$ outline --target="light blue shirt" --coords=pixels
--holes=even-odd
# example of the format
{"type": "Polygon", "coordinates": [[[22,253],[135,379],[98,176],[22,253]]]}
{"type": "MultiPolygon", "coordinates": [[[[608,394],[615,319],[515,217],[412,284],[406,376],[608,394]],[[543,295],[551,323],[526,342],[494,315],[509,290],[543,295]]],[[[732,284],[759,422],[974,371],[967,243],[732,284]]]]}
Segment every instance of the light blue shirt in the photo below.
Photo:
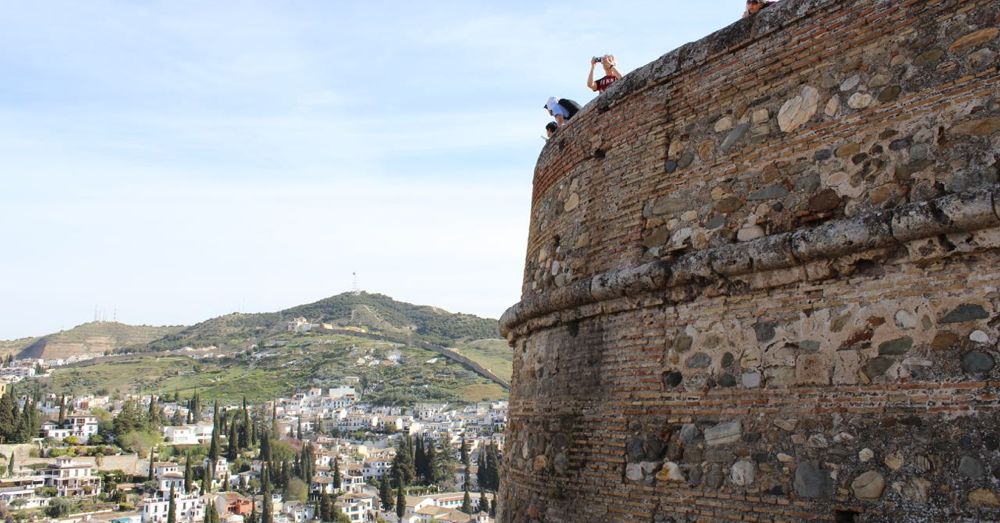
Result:
{"type": "Polygon", "coordinates": [[[555,100],[551,100],[546,104],[546,108],[551,112],[553,116],[561,116],[565,119],[569,119],[570,115],[567,109],[562,106],[555,100]]]}

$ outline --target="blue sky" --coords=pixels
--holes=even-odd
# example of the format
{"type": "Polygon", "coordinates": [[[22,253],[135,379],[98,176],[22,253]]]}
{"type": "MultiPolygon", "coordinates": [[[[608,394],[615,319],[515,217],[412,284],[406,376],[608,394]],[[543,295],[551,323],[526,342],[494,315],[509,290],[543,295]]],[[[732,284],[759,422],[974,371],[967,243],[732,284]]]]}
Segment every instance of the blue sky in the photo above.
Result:
{"type": "Polygon", "coordinates": [[[7,3],[0,17],[0,339],[46,334],[91,320],[96,306],[106,318],[136,324],[189,324],[232,311],[273,311],[350,290],[355,270],[363,289],[455,311],[495,317],[519,299],[533,171],[547,117],[541,106],[550,94],[586,102],[592,98],[585,86],[589,56],[614,52],[624,73],[740,18],[741,1],[501,2],[283,2],[98,1],[7,3]]]}

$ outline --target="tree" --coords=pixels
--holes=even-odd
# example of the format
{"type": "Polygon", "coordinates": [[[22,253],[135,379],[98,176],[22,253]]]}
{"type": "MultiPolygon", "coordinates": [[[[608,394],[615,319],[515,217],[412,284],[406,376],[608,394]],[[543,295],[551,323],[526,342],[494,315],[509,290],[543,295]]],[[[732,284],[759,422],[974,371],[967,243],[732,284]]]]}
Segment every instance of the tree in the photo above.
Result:
{"type": "Polygon", "coordinates": [[[333,480],[334,488],[337,490],[341,489],[342,485],[342,477],[340,472],[339,463],[339,459],[335,459],[334,464],[334,473],[333,480]]]}
{"type": "Polygon", "coordinates": [[[487,498],[485,489],[480,488],[480,494],[479,498],[478,505],[476,512],[480,512],[487,511],[489,506],[489,503],[487,498]]]}
{"type": "Polygon", "coordinates": [[[203,491],[204,493],[208,493],[212,492],[214,479],[215,467],[215,462],[210,460],[205,469],[203,491]]]}
{"type": "Polygon", "coordinates": [[[46,510],[47,515],[53,518],[62,518],[73,512],[75,505],[70,499],[64,498],[53,498],[49,503],[49,505],[46,510]]]}
{"type": "Polygon", "coordinates": [[[301,416],[300,415],[297,419],[296,439],[301,440],[303,439],[302,426],[301,416]]]}
{"type": "Polygon", "coordinates": [[[230,423],[229,430],[227,456],[230,462],[235,462],[239,454],[239,444],[236,420],[235,419],[230,423]]]}
{"type": "Polygon", "coordinates": [[[470,459],[466,437],[464,432],[461,437],[461,444],[460,451],[461,461],[464,465],[469,466],[470,459]]]}
{"type": "Polygon", "coordinates": [[[213,462],[217,461],[220,454],[219,445],[218,427],[213,427],[208,458],[213,462]]]}
{"type": "MultiPolygon", "coordinates": [[[[315,473],[315,459],[312,445],[307,443],[303,448],[301,453],[299,462],[300,462],[299,468],[300,476],[306,483],[311,483],[313,477],[315,473]]],[[[335,463],[335,483],[339,474],[339,467],[336,460],[335,463]]]]}
{"type": "Polygon", "coordinates": [[[167,523],[176,523],[175,489],[172,485],[169,494],[169,501],[168,510],[167,523]]]}
{"type": "Polygon", "coordinates": [[[163,419],[162,411],[160,409],[157,402],[156,397],[151,395],[147,415],[147,428],[157,430],[162,427],[163,419]]]}
{"type": "Polygon", "coordinates": [[[59,404],[58,423],[61,428],[65,422],[66,416],[66,398],[65,394],[60,396],[59,404]]]}
{"type": "Polygon", "coordinates": [[[489,516],[492,518],[496,518],[497,508],[497,501],[496,496],[495,494],[493,498],[491,501],[489,511],[489,516]]]}
{"type": "Polygon", "coordinates": [[[335,503],[333,496],[324,490],[320,498],[320,507],[319,518],[324,522],[328,522],[333,520],[333,516],[335,503]]]}
{"type": "Polygon", "coordinates": [[[383,474],[379,484],[379,495],[383,511],[388,511],[393,507],[392,492],[389,485],[388,474],[383,474]]]}
{"type": "Polygon", "coordinates": [[[207,507],[205,515],[204,523],[219,523],[219,516],[215,507],[215,504],[210,502],[207,507]]]}
{"type": "Polygon", "coordinates": [[[184,475],[184,488],[186,493],[190,493],[191,491],[193,479],[193,474],[191,466],[191,455],[189,451],[186,457],[184,475]]]}
{"type": "Polygon", "coordinates": [[[154,481],[154,471],[155,467],[154,463],[155,457],[155,447],[150,449],[149,456],[149,463],[147,481],[154,481]]]}
{"type": "Polygon", "coordinates": [[[261,519],[261,523],[273,523],[273,503],[271,489],[271,483],[269,467],[265,462],[262,468],[262,486],[263,502],[261,519]]]}
{"type": "Polygon", "coordinates": [[[413,458],[413,449],[412,438],[406,436],[400,441],[395,458],[394,458],[392,467],[393,479],[398,483],[409,485],[413,484],[416,475],[413,458]]]}
{"type": "Polygon", "coordinates": [[[405,495],[403,489],[403,485],[400,481],[397,486],[396,495],[396,513],[397,517],[401,519],[405,515],[406,506],[405,495]]]}
{"type": "Polygon", "coordinates": [[[11,443],[16,431],[18,419],[17,407],[14,396],[13,390],[10,390],[0,398],[0,436],[4,443],[11,443]]]}
{"type": "Polygon", "coordinates": [[[277,419],[276,410],[276,399],[272,403],[271,423],[270,434],[271,439],[279,439],[277,419]]]}
{"type": "Polygon", "coordinates": [[[464,493],[462,505],[460,509],[463,512],[467,514],[472,514],[473,512],[468,480],[466,480],[464,487],[464,493]]]}
{"type": "Polygon", "coordinates": [[[251,495],[251,502],[252,508],[251,513],[245,523],[260,523],[260,519],[256,507],[255,497],[251,495]]]}
{"type": "Polygon", "coordinates": [[[8,461],[7,474],[9,477],[13,477],[15,468],[15,456],[13,452],[12,452],[8,461]]]}
{"type": "Polygon", "coordinates": [[[285,489],[285,499],[303,502],[307,501],[308,495],[308,487],[304,481],[298,478],[291,478],[289,481],[285,489]]]}

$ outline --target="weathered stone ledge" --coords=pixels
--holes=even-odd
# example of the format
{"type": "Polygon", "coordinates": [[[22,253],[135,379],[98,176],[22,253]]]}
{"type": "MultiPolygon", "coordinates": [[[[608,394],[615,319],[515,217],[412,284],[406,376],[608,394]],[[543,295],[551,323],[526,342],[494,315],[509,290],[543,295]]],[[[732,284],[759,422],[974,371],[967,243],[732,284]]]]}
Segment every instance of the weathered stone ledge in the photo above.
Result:
{"type": "Polygon", "coordinates": [[[1000,186],[995,185],[976,190],[952,194],[935,199],[901,206],[893,209],[825,223],[817,227],[769,236],[752,241],[689,253],[670,262],[661,260],[633,267],[610,271],[577,281],[543,295],[527,297],[504,312],[499,321],[502,335],[507,336],[519,326],[531,320],[547,314],[622,297],[633,297],[659,290],[686,285],[706,286],[726,278],[754,273],[795,267],[819,260],[832,260],[845,256],[945,234],[968,232],[1000,226],[1000,186]]]}

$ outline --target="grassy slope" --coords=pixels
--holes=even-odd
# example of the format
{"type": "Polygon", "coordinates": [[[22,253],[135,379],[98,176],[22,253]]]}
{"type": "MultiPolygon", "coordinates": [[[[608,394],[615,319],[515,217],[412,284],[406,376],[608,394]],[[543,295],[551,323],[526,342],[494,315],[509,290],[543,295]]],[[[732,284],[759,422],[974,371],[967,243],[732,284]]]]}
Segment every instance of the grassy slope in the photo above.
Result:
{"type": "Polygon", "coordinates": [[[490,370],[498,376],[509,382],[512,374],[512,351],[505,339],[482,339],[460,344],[454,348],[463,355],[469,358],[490,370]]]}
{"type": "Polygon", "coordinates": [[[189,396],[196,388],[204,398],[235,402],[245,394],[249,400],[259,401],[290,393],[310,385],[325,386],[339,384],[344,376],[363,377],[368,387],[367,400],[381,403],[410,403],[422,401],[474,401],[505,398],[506,394],[501,388],[457,364],[446,361],[433,352],[354,337],[337,335],[314,335],[293,337],[285,335],[279,340],[287,343],[284,347],[264,349],[255,353],[214,360],[193,360],[185,356],[159,356],[154,353],[139,354],[91,365],[57,370],[47,389],[52,392],[87,393],[103,388],[116,392],[169,393],[180,391],[182,396],[189,396]],[[402,355],[402,364],[397,366],[358,366],[358,359],[368,355],[381,359],[397,350],[402,355]],[[437,357],[437,364],[426,363],[437,357]]]}

